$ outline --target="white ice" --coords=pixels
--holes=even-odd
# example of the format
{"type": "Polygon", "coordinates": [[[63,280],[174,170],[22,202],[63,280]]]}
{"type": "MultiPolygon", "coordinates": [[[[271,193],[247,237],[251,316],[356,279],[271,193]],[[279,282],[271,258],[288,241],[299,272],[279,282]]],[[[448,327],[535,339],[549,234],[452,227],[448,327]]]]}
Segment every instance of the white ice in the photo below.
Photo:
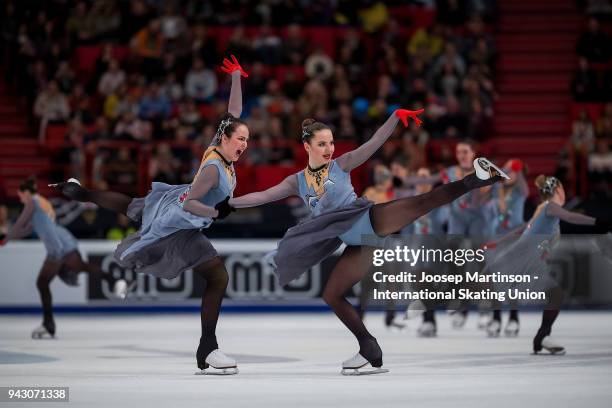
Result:
{"type": "MultiPolygon", "coordinates": [[[[56,316],[57,340],[30,340],[29,333],[40,323],[39,316],[0,316],[0,386],[70,386],[70,407],[250,407],[439,407],[610,407],[612,403],[612,313],[562,312],[553,331],[554,338],[567,348],[567,356],[531,356],[531,340],[540,322],[540,313],[524,313],[521,317],[521,331],[518,338],[486,338],[483,332],[476,329],[477,314],[471,314],[465,327],[459,331],[451,329],[449,318],[443,313],[438,314],[438,337],[433,339],[415,338],[416,320],[403,332],[386,330],[380,314],[368,314],[367,324],[382,346],[384,353],[384,365],[391,373],[347,378],[339,374],[341,361],[350,357],[358,350],[351,335],[332,314],[222,314],[217,335],[223,350],[237,359],[241,373],[235,376],[196,376],[195,352],[199,335],[199,314],[138,315],[120,316],[108,315],[56,316]]],[[[18,403],[18,407],[41,407],[40,403],[18,403]]]]}

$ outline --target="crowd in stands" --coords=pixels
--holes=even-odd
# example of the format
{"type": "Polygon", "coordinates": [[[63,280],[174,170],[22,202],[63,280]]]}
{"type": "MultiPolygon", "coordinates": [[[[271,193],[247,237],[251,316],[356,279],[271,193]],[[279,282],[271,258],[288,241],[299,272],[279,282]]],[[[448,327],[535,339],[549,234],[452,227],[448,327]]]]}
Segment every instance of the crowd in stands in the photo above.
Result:
{"type": "Polygon", "coordinates": [[[612,177],[612,34],[610,21],[612,16],[612,4],[609,0],[585,2],[584,7],[587,23],[576,44],[577,68],[572,81],[571,88],[574,101],[574,117],[571,130],[570,145],[578,158],[577,167],[588,175],[591,193],[600,193],[612,198],[611,181],[612,177]]]}
{"type": "Polygon", "coordinates": [[[496,15],[496,1],[456,0],[421,1],[411,4],[404,1],[209,1],[113,0],[25,2],[6,0],[1,10],[2,50],[7,80],[26,96],[34,119],[41,124],[40,138],[45,141],[50,126],[63,124],[63,147],[57,159],[69,161],[71,174],[82,173],[88,148],[100,141],[129,141],[137,143],[116,149],[93,149],[93,178],[99,188],[109,184],[131,185],[138,176],[137,148],[152,145],[152,157],[148,169],[149,178],[171,182],[190,182],[202,148],[209,143],[216,130],[217,120],[227,109],[230,79],[217,69],[223,57],[235,54],[250,75],[243,80],[244,114],[250,129],[252,144],[241,164],[301,165],[293,148],[299,141],[299,123],[308,116],[332,124],[336,139],[360,143],[369,137],[394,109],[426,107],[427,116],[424,128],[398,129],[398,147],[381,153],[386,156],[405,155],[414,170],[422,164],[422,149],[429,139],[486,138],[490,130],[496,93],[494,83],[496,52],[491,27],[496,15]],[[93,62],[83,57],[95,55],[93,62]]]}

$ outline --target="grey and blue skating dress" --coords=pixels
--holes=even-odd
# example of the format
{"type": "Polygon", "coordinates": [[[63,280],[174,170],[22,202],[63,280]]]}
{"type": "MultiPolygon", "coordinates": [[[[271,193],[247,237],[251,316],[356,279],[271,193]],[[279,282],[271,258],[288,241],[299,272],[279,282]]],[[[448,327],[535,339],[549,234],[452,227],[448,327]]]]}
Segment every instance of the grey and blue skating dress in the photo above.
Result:
{"type": "MultiPolygon", "coordinates": [[[[487,195],[483,195],[479,189],[471,191],[459,198],[449,204],[448,231],[449,235],[488,236],[494,235],[495,226],[494,222],[495,214],[494,203],[487,195]]],[[[461,178],[459,166],[452,166],[446,170],[446,174],[450,182],[457,181],[461,178]]]]}
{"type": "Polygon", "coordinates": [[[126,268],[133,268],[138,272],[150,274],[161,278],[172,279],[184,271],[215,257],[217,253],[206,236],[201,232],[211,225],[212,218],[192,214],[183,208],[186,199],[195,183],[201,182],[200,175],[207,173],[211,166],[217,169],[218,180],[198,201],[209,207],[213,207],[228,196],[232,197],[236,184],[236,179],[233,164],[225,159],[212,145],[205,154],[197,176],[192,184],[178,185],[171,185],[156,182],[152,183],[152,189],[146,197],[133,200],[128,208],[128,217],[142,224],[139,231],[123,240],[115,252],[115,258],[120,265],[126,268]]]}
{"type": "Polygon", "coordinates": [[[55,212],[51,204],[42,196],[36,194],[32,196],[32,201],[25,206],[19,218],[7,236],[8,239],[16,239],[24,237],[30,234],[33,230],[43,243],[47,253],[47,259],[54,261],[60,261],[67,255],[77,249],[77,242],[73,235],[65,228],[55,223],[55,212]]]}

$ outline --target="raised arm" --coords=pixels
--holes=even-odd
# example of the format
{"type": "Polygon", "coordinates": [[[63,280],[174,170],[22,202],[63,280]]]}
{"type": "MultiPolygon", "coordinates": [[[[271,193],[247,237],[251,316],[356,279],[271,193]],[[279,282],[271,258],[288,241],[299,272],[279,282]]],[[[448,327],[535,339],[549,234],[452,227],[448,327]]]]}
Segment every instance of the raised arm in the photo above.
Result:
{"type": "Polygon", "coordinates": [[[423,109],[412,111],[401,109],[395,111],[379,129],[375,133],[368,141],[356,149],[346,153],[336,159],[337,163],[343,171],[348,172],[362,164],[366,161],[383,145],[393,132],[399,120],[402,120],[404,126],[408,127],[408,118],[412,118],[418,126],[422,123],[417,115],[423,112],[423,109]]]}
{"type": "Polygon", "coordinates": [[[568,223],[580,225],[591,225],[591,226],[596,224],[596,218],[577,213],[566,210],[562,207],[556,203],[550,202],[546,209],[546,215],[548,216],[557,217],[562,220],[568,223]]]}
{"type": "Polygon", "coordinates": [[[231,85],[229,101],[228,112],[238,119],[241,116],[242,106],[241,76],[248,77],[248,75],[241,67],[234,55],[230,55],[232,60],[224,59],[221,69],[225,72],[230,74],[232,82],[231,85]]]}
{"type": "Polygon", "coordinates": [[[277,201],[290,196],[298,195],[299,193],[297,179],[297,175],[294,174],[287,177],[281,182],[275,186],[263,191],[248,194],[238,197],[230,199],[228,204],[236,208],[244,208],[262,205],[270,202],[277,201]]]}
{"type": "Polygon", "coordinates": [[[4,239],[4,244],[10,240],[15,239],[19,239],[28,236],[32,232],[32,228],[31,221],[34,211],[34,204],[33,200],[29,200],[25,205],[20,215],[15,223],[4,239]]]}
{"type": "Polygon", "coordinates": [[[196,178],[192,185],[188,195],[183,205],[183,209],[188,212],[197,216],[216,218],[218,215],[218,211],[214,208],[206,205],[199,201],[199,200],[213,188],[217,186],[219,181],[219,172],[216,166],[212,165],[209,165],[202,168],[196,178]]]}

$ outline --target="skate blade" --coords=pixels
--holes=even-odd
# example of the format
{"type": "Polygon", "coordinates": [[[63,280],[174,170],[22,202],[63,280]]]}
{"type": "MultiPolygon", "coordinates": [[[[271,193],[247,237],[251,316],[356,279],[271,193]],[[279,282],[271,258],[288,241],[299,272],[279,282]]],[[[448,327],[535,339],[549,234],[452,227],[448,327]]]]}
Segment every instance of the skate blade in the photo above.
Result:
{"type": "Polygon", "coordinates": [[[396,330],[400,331],[404,330],[407,326],[407,325],[395,322],[386,326],[388,330],[396,330]]]}
{"type": "Polygon", "coordinates": [[[31,337],[32,339],[39,340],[50,340],[55,339],[55,335],[45,334],[32,334],[31,337]]]}
{"type": "Polygon", "coordinates": [[[369,375],[387,373],[390,371],[388,369],[378,368],[371,369],[369,368],[365,370],[361,370],[361,372],[359,368],[344,368],[346,369],[342,369],[341,374],[347,376],[354,376],[369,375]]]}
{"type": "Polygon", "coordinates": [[[510,338],[518,337],[518,331],[512,332],[510,332],[506,331],[505,334],[506,337],[512,337],[510,338]]]}
{"type": "Polygon", "coordinates": [[[417,337],[422,338],[433,338],[437,337],[437,334],[435,333],[417,333],[417,337]]]}
{"type": "Polygon", "coordinates": [[[500,332],[487,332],[487,337],[490,338],[496,338],[500,337],[500,332]]]}
{"type": "Polygon", "coordinates": [[[562,356],[566,354],[566,350],[563,348],[554,348],[550,349],[544,349],[540,351],[536,352],[535,350],[532,354],[533,355],[546,356],[562,356]]]}
{"type": "Polygon", "coordinates": [[[239,371],[237,367],[220,368],[221,369],[214,368],[211,366],[210,368],[201,370],[197,372],[195,372],[195,375],[215,375],[220,376],[235,375],[239,373],[239,371]]]}

